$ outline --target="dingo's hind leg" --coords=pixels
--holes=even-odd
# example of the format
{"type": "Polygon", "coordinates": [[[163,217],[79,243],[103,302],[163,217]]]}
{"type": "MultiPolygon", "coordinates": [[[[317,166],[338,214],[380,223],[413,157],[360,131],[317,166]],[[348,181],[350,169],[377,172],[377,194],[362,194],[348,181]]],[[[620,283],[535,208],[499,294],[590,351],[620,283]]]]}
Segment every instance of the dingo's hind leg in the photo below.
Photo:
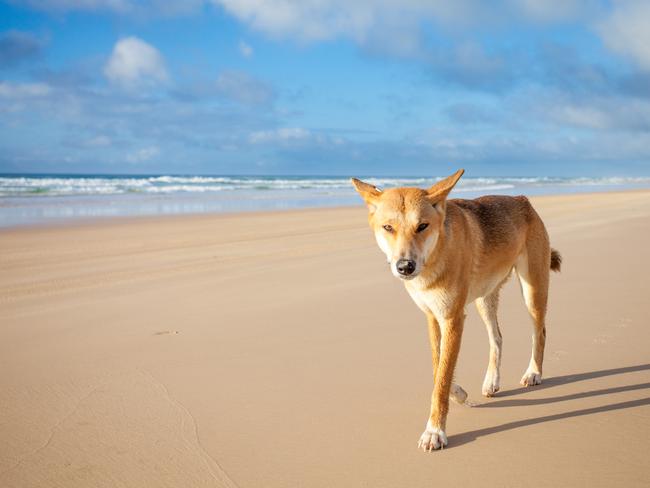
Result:
{"type": "Polygon", "coordinates": [[[522,386],[531,386],[540,384],[542,380],[542,367],[546,337],[545,319],[546,315],[551,254],[545,229],[542,235],[537,234],[534,238],[529,238],[524,249],[517,262],[516,269],[519,278],[524,299],[533,323],[532,346],[532,352],[529,365],[521,381],[522,386]]]}
{"type": "Polygon", "coordinates": [[[489,341],[490,348],[488,365],[482,388],[482,395],[490,397],[500,390],[500,374],[499,370],[501,361],[502,337],[498,324],[497,317],[497,312],[500,286],[489,295],[478,298],[475,302],[479,314],[486,325],[489,341]]]}

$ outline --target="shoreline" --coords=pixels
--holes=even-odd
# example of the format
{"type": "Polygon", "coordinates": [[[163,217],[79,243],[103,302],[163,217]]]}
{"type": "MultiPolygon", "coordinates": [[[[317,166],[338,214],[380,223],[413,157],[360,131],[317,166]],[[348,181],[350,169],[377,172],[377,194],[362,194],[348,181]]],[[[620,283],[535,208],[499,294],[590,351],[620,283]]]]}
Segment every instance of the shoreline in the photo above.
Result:
{"type": "MultiPolygon", "coordinates": [[[[359,205],[344,204],[340,205],[287,207],[279,209],[275,208],[264,210],[257,209],[249,210],[206,211],[190,212],[144,214],[99,216],[87,217],[73,217],[66,219],[55,219],[51,221],[34,222],[10,225],[0,225],[0,234],[14,231],[34,229],[53,229],[67,227],[87,226],[107,224],[125,224],[131,222],[139,222],[143,223],[189,219],[212,219],[220,217],[229,218],[237,216],[253,216],[320,211],[341,209],[348,210],[359,208],[366,208],[355,193],[354,198],[359,200],[359,205]]],[[[564,192],[533,195],[520,193],[534,201],[552,198],[567,198],[584,196],[609,194],[616,195],[631,193],[650,193],[650,187],[643,188],[633,188],[577,192],[564,192]]],[[[470,197],[455,196],[452,191],[450,199],[471,199],[489,195],[501,195],[505,193],[486,193],[470,197]]]]}

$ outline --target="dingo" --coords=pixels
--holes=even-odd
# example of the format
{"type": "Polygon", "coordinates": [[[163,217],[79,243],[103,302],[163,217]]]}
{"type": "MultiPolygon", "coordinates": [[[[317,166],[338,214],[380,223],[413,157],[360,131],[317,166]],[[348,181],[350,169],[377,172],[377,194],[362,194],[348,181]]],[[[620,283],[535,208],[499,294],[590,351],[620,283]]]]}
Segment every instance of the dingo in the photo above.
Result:
{"type": "Polygon", "coordinates": [[[550,270],[560,271],[561,255],[555,250],[550,248],[548,234],[542,221],[525,196],[486,196],[471,200],[445,199],[465,171],[460,170],[426,190],[406,187],[381,190],[372,185],[353,178],[352,182],[368,206],[370,224],[380,248],[386,255],[393,275],[403,280],[408,293],[427,317],[432,354],[434,384],[429,419],[417,445],[425,451],[440,449],[447,445],[445,430],[450,395],[461,403],[466,399],[466,392],[452,381],[462,336],[465,305],[474,300],[479,313],[487,327],[490,347],[489,362],[482,388],[483,395],[491,396],[499,390],[499,372],[502,340],[497,319],[499,291],[514,269],[519,277],[525,302],[533,321],[532,357],[521,382],[525,387],[541,384],[542,365],[546,334],[545,321],[550,270]]]}

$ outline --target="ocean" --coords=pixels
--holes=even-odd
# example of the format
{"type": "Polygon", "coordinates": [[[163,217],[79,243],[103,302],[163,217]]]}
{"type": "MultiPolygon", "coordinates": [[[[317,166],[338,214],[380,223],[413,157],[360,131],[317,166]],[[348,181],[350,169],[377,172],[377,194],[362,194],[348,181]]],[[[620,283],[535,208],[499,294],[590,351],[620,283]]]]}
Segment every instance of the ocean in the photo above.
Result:
{"type": "MultiPolygon", "coordinates": [[[[0,227],[55,223],[65,221],[106,217],[276,210],[298,208],[344,206],[362,204],[346,176],[212,176],[190,175],[118,175],[0,174],[0,227]]],[[[517,194],[534,195],[617,190],[639,188],[650,188],[650,177],[610,177],[604,178],[582,177],[567,178],[551,177],[466,177],[462,178],[450,198],[472,198],[486,194],[517,194]]],[[[401,186],[429,187],[441,178],[403,177],[360,177],[365,180],[382,188],[401,186]]]]}

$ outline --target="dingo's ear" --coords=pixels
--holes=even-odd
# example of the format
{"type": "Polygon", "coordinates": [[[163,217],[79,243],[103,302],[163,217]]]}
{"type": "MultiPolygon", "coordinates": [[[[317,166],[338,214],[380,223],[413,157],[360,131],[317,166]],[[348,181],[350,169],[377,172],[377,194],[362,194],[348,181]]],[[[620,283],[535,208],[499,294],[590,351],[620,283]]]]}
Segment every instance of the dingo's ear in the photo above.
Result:
{"type": "Polygon", "coordinates": [[[428,198],[434,203],[441,200],[445,199],[449,193],[453,188],[464,173],[464,169],[461,169],[452,175],[438,182],[429,188],[427,191],[428,198]]]}
{"type": "Polygon", "coordinates": [[[356,178],[351,178],[351,181],[357,191],[365,201],[370,211],[373,212],[376,208],[376,203],[378,199],[381,195],[381,191],[373,185],[364,182],[356,178]]]}

